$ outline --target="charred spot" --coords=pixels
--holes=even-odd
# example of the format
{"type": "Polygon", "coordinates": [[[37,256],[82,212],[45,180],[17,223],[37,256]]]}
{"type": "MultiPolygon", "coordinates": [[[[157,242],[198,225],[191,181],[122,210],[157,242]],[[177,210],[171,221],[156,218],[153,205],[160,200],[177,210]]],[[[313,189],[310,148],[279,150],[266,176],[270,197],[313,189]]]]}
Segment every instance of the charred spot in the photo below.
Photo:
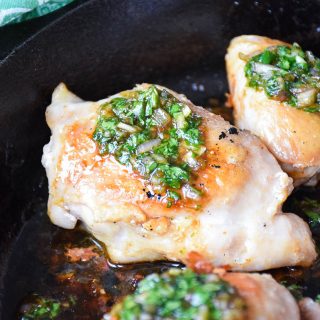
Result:
{"type": "Polygon", "coordinates": [[[219,136],[219,140],[226,138],[226,133],[222,132],[221,133],[219,136]]]}
{"type": "Polygon", "coordinates": [[[230,127],[228,130],[229,134],[236,134],[237,136],[238,132],[238,131],[236,127],[230,127]]]}
{"type": "Polygon", "coordinates": [[[231,138],[230,141],[231,143],[235,143],[234,142],[231,138]]]}
{"type": "Polygon", "coordinates": [[[220,167],[222,166],[213,164],[209,166],[213,167],[211,168],[222,168],[220,167]]]}
{"type": "Polygon", "coordinates": [[[146,194],[149,199],[154,197],[156,195],[154,194],[153,194],[149,191],[147,191],[146,194]]]}

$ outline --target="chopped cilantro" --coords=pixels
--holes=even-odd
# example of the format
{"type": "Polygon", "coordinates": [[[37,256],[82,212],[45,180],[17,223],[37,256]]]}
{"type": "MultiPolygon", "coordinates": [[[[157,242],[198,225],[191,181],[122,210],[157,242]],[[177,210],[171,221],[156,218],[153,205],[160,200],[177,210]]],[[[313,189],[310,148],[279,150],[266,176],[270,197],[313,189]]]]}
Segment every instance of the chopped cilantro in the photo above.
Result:
{"type": "Polygon", "coordinates": [[[22,320],[30,320],[34,319],[39,320],[50,319],[54,319],[59,315],[62,310],[61,305],[61,303],[56,300],[52,299],[47,299],[40,297],[38,297],[36,301],[32,304],[30,306],[29,310],[26,311],[23,315],[21,319],[22,320]]]}
{"type": "Polygon", "coordinates": [[[294,297],[297,300],[301,300],[303,297],[303,289],[304,289],[301,285],[297,284],[288,284],[287,281],[281,281],[281,284],[287,288],[294,297]]]}
{"type": "Polygon", "coordinates": [[[175,201],[179,200],[180,199],[180,195],[176,192],[171,190],[168,190],[167,193],[167,197],[175,201]]]}
{"type": "Polygon", "coordinates": [[[145,131],[133,134],[130,135],[126,140],[121,149],[124,150],[125,150],[132,154],[135,153],[136,150],[139,145],[145,142],[149,139],[150,133],[148,130],[145,130],[145,131]]]}
{"type": "Polygon", "coordinates": [[[320,112],[320,60],[309,51],[303,51],[299,45],[295,43],[291,46],[287,46],[283,45],[266,48],[263,52],[250,58],[245,58],[247,61],[244,71],[248,81],[248,85],[257,90],[262,89],[269,98],[284,102],[289,105],[303,110],[307,112],[320,112]]]}
{"type": "Polygon", "coordinates": [[[160,101],[159,98],[159,94],[155,86],[150,86],[145,93],[146,105],[146,110],[145,112],[146,116],[151,116],[153,112],[154,109],[158,106],[159,106],[160,101]]]}
{"type": "Polygon", "coordinates": [[[101,155],[112,154],[121,164],[129,166],[138,172],[152,184],[157,187],[157,191],[165,193],[169,192],[176,193],[179,197],[167,197],[169,205],[181,198],[181,187],[195,176],[195,172],[199,166],[191,169],[183,156],[187,153],[192,154],[194,162],[202,165],[205,161],[199,161],[205,151],[203,146],[204,140],[202,131],[200,130],[201,118],[192,112],[189,106],[179,101],[171,94],[165,90],[160,90],[154,86],[150,86],[142,91],[133,91],[131,95],[125,94],[115,98],[101,106],[99,115],[93,137],[97,144],[101,155]]]}
{"type": "Polygon", "coordinates": [[[302,200],[299,205],[301,206],[303,212],[309,219],[309,223],[311,227],[311,228],[315,228],[319,226],[320,226],[320,201],[307,198],[306,198],[302,200]]]}
{"type": "Polygon", "coordinates": [[[191,128],[184,131],[181,133],[181,137],[182,137],[191,145],[197,146],[203,143],[200,131],[198,130],[200,129],[191,128]]]}
{"type": "Polygon", "coordinates": [[[215,275],[196,274],[189,269],[185,270],[171,269],[163,274],[152,274],[148,276],[139,283],[136,292],[126,297],[121,303],[114,306],[111,312],[112,319],[123,320],[146,319],[182,319],[186,320],[201,319],[215,320],[226,319],[232,320],[245,318],[245,311],[246,307],[245,302],[238,294],[232,286],[215,275]]]}
{"type": "Polygon", "coordinates": [[[181,111],[181,105],[177,103],[172,104],[171,106],[169,106],[168,110],[170,115],[173,116],[176,114],[180,113],[181,111]]]}
{"type": "Polygon", "coordinates": [[[176,202],[181,198],[180,194],[176,192],[171,190],[167,190],[167,207],[170,208],[174,202],[176,202]]]}
{"type": "Polygon", "coordinates": [[[265,50],[261,55],[260,60],[262,63],[267,64],[272,64],[274,61],[276,57],[276,54],[274,52],[267,50],[265,50]]]}
{"type": "Polygon", "coordinates": [[[177,158],[179,154],[178,153],[179,142],[178,139],[169,137],[171,138],[162,140],[161,144],[157,147],[154,150],[155,153],[163,155],[166,158],[176,159],[177,158]]]}
{"type": "Polygon", "coordinates": [[[114,98],[111,102],[113,112],[115,113],[120,120],[130,124],[133,124],[133,114],[131,111],[131,106],[128,104],[127,99],[118,97],[120,98],[114,98]]]}
{"type": "Polygon", "coordinates": [[[174,166],[163,164],[158,167],[158,170],[162,172],[163,174],[162,181],[167,185],[175,189],[180,189],[183,182],[187,182],[188,181],[190,176],[188,172],[185,170],[177,166],[174,166]]]}
{"type": "Polygon", "coordinates": [[[188,120],[188,127],[191,128],[198,128],[200,126],[201,122],[201,117],[197,116],[196,114],[192,114],[188,120]]]}

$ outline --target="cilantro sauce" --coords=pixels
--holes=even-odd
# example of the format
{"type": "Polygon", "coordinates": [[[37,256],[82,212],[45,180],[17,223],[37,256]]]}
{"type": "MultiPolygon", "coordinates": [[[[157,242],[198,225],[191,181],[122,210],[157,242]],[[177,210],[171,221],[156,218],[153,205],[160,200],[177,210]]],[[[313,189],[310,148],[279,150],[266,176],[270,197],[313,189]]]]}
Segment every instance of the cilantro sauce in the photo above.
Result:
{"type": "Polygon", "coordinates": [[[125,91],[100,107],[96,128],[93,134],[93,139],[98,144],[100,155],[113,155],[119,163],[128,167],[142,176],[157,194],[166,198],[168,207],[184,198],[196,200],[201,198],[202,192],[192,186],[196,173],[205,163],[205,154],[204,137],[200,128],[202,119],[191,111],[188,105],[178,100],[165,89],[161,90],[152,85],[144,90],[138,91],[125,91]]]}
{"type": "Polygon", "coordinates": [[[221,279],[216,275],[198,274],[188,269],[184,270],[174,269],[170,269],[169,271],[160,275],[156,274],[149,275],[139,283],[135,292],[127,297],[120,303],[114,306],[110,314],[103,319],[121,320],[154,319],[178,319],[191,320],[195,319],[204,320],[227,320],[246,319],[245,303],[234,288],[229,284],[221,279]]]}
{"type": "MultiPolygon", "coordinates": [[[[59,315],[62,311],[62,303],[57,300],[49,298],[48,299],[38,296],[35,295],[33,301],[34,299],[33,303],[30,303],[27,307],[27,309],[24,314],[21,318],[21,320],[44,319],[54,319],[59,316],[59,315]]],[[[68,302],[67,304],[64,305],[70,306],[68,302]]]]}
{"type": "Polygon", "coordinates": [[[283,102],[290,106],[309,112],[320,112],[320,60],[309,51],[303,51],[299,45],[295,43],[292,46],[280,45],[267,48],[259,54],[250,57],[240,54],[240,58],[246,60],[245,71],[248,86],[257,90],[263,90],[268,97],[275,100],[283,102]]]}

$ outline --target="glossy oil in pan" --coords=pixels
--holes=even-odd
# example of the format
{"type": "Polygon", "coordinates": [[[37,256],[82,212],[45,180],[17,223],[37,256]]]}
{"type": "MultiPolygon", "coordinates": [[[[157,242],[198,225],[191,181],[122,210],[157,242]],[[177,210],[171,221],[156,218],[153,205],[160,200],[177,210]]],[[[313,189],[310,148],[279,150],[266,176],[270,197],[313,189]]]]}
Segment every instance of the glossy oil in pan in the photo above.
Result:
{"type": "MultiPolygon", "coordinates": [[[[51,238],[51,232],[58,232],[55,227],[46,226],[47,183],[44,171],[40,163],[43,145],[48,141],[49,133],[44,117],[44,112],[53,89],[60,81],[64,81],[75,92],[85,99],[98,99],[130,87],[139,82],[150,82],[162,84],[186,95],[197,104],[207,106],[210,98],[214,97],[223,100],[227,87],[224,64],[224,56],[229,40],[236,35],[253,33],[277,38],[291,42],[296,41],[316,53],[320,53],[320,24],[318,17],[320,1],[228,1],[224,0],[206,1],[139,1],[91,0],[83,3],[54,22],[19,47],[0,63],[0,187],[1,193],[0,200],[1,298],[0,309],[1,319],[13,319],[17,306],[27,293],[41,286],[33,276],[28,279],[29,271],[35,270],[33,265],[36,254],[27,250],[32,247],[31,242],[47,244],[40,236],[51,238]],[[44,222],[32,231],[28,231],[38,218],[44,222]],[[16,239],[21,230],[26,232],[17,243],[16,239]]],[[[46,265],[40,261],[38,273],[46,272],[46,265]]],[[[310,289],[316,292],[318,284],[314,282],[310,289]]]]}

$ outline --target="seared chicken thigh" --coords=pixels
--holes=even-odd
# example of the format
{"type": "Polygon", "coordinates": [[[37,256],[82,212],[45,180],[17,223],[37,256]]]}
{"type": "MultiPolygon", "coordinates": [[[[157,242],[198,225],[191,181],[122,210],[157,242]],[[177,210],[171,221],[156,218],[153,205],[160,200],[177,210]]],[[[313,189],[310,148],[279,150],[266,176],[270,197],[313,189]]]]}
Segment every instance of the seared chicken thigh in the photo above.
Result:
{"type": "Polygon", "coordinates": [[[46,119],[52,133],[50,141],[45,147],[42,162],[46,170],[49,182],[48,214],[53,223],[64,228],[73,228],[78,220],[82,221],[89,231],[106,245],[111,260],[118,263],[126,263],[166,259],[185,262],[191,251],[198,252],[216,266],[228,265],[232,270],[260,270],[292,265],[310,266],[316,257],[315,247],[307,224],[295,214],[281,212],[282,204],[292,190],[292,180],[283,172],[275,159],[258,138],[246,131],[240,131],[218,116],[192,104],[186,97],[163,87],[144,84],[97,102],[85,102],[68,91],[64,84],[60,84],[54,91],[51,104],[46,110],[46,119]],[[108,140],[109,153],[105,151],[103,142],[106,136],[100,129],[110,128],[116,118],[109,118],[110,104],[117,104],[117,114],[130,99],[137,109],[141,107],[141,100],[132,97],[145,96],[146,92],[151,92],[154,103],[159,105],[159,95],[170,102],[166,112],[161,108],[156,109],[157,117],[151,121],[169,121],[168,111],[183,110],[172,114],[175,128],[169,130],[171,135],[174,130],[181,133],[187,119],[193,126],[179,142],[179,148],[186,146],[188,151],[183,156],[186,162],[178,167],[172,167],[164,156],[176,141],[163,138],[163,132],[159,131],[156,138],[138,145],[133,158],[129,159],[124,152],[117,159],[110,151],[125,132],[131,132],[123,142],[129,144],[137,126],[121,122],[117,124],[114,138],[108,140]],[[135,170],[138,164],[147,160],[154,171],[147,182],[143,172],[135,170]],[[191,142],[189,133],[200,141],[197,149],[191,142]],[[161,181],[169,186],[167,191],[157,185],[161,181]],[[135,165],[124,165],[119,161],[130,161],[135,165]],[[140,159],[145,152],[151,155],[140,159]],[[156,160],[158,164],[150,163],[151,158],[156,160]],[[188,171],[193,180],[188,182],[188,171]],[[97,131],[97,123],[101,125],[97,131]]]}
{"type": "Polygon", "coordinates": [[[304,53],[298,45],[290,46],[283,42],[259,36],[247,35],[234,38],[231,42],[226,57],[226,63],[230,92],[230,101],[233,106],[236,125],[240,128],[249,130],[261,138],[268,148],[278,160],[283,169],[293,178],[296,185],[309,181],[310,184],[316,184],[320,170],[320,121],[319,92],[320,84],[319,79],[320,71],[318,62],[311,52],[304,53]],[[311,63],[315,63],[316,67],[312,67],[311,63]],[[287,84],[291,85],[290,91],[287,84]]]}

